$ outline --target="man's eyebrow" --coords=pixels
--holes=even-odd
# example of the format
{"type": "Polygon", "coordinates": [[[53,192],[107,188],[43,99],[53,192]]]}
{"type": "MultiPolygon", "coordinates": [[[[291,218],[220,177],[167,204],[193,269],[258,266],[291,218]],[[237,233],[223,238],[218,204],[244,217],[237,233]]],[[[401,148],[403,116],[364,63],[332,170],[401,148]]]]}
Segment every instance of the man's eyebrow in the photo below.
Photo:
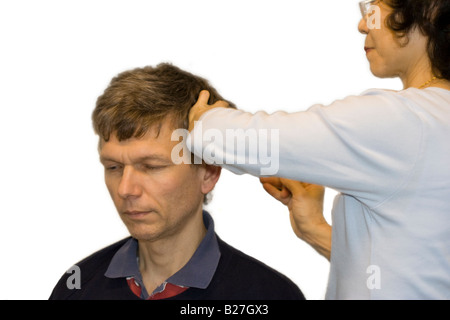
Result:
{"type": "Polygon", "coordinates": [[[99,159],[101,163],[107,162],[109,161],[113,162],[117,162],[116,160],[110,157],[106,156],[104,156],[100,155],[99,159]]]}
{"type": "MultiPolygon", "coordinates": [[[[138,157],[134,159],[133,160],[134,163],[140,163],[148,161],[154,161],[167,162],[167,163],[172,161],[166,157],[167,156],[155,154],[153,155],[147,155],[138,157]]],[[[121,162],[117,160],[113,157],[106,155],[101,155],[100,158],[100,162],[107,162],[109,161],[119,163],[121,162]]]]}
{"type": "Polygon", "coordinates": [[[137,157],[134,162],[139,163],[140,163],[148,161],[157,161],[166,162],[170,162],[172,161],[165,156],[163,155],[154,154],[156,155],[148,155],[140,157],[137,157]]]}

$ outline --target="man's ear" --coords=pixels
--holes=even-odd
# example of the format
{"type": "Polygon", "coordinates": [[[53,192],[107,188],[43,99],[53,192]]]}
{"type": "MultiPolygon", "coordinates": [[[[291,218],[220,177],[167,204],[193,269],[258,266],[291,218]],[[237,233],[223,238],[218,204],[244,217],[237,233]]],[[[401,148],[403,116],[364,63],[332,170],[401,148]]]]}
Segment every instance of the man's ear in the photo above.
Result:
{"type": "Polygon", "coordinates": [[[203,194],[207,194],[213,190],[220,176],[222,167],[210,165],[203,163],[202,165],[204,172],[202,184],[202,192],[203,194]]]}

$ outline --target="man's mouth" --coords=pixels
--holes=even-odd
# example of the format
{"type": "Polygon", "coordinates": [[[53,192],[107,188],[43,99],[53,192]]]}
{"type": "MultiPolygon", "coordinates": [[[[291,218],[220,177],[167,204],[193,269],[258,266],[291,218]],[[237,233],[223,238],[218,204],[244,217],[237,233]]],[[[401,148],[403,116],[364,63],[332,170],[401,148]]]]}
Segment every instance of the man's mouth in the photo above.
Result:
{"type": "Polygon", "coordinates": [[[144,211],[132,210],[129,210],[122,212],[122,214],[132,219],[139,219],[144,217],[151,213],[153,211],[144,211]]]}

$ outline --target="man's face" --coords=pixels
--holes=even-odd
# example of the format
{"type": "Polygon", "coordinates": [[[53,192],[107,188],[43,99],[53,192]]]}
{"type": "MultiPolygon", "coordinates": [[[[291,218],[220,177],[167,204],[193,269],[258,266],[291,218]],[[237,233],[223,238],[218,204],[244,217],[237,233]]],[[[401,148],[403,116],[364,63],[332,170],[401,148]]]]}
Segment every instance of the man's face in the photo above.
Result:
{"type": "Polygon", "coordinates": [[[125,141],[118,141],[117,137],[113,134],[108,142],[102,141],[100,152],[100,159],[105,169],[105,183],[121,218],[132,236],[139,240],[145,240],[152,241],[164,238],[178,233],[188,225],[195,224],[201,215],[204,195],[210,191],[207,185],[205,189],[205,167],[186,164],[175,165],[171,159],[172,148],[180,142],[171,141],[172,128],[167,120],[161,127],[159,135],[153,126],[141,139],[132,138],[125,141]]]}

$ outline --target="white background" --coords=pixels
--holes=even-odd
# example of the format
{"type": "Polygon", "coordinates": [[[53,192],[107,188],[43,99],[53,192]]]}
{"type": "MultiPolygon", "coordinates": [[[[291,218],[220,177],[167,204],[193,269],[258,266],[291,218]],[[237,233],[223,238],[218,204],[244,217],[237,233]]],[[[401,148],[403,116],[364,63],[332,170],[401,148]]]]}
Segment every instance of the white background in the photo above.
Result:
{"type": "MultiPolygon", "coordinates": [[[[337,1],[333,0],[309,1],[291,0],[182,0],[138,1],[134,0],[20,1],[0,1],[0,169],[0,238],[1,253],[0,268],[0,299],[47,299],[60,276],[72,265],[93,252],[126,236],[127,232],[118,217],[104,185],[102,168],[98,162],[97,139],[93,132],[90,117],[96,101],[113,76],[127,69],[168,62],[209,79],[222,95],[247,111],[303,111],[316,102],[326,104],[351,94],[358,94],[371,87],[401,89],[400,81],[375,79],[370,73],[363,49],[365,37],[356,31],[360,13],[356,0],[337,1]]],[[[249,176],[236,176],[224,170],[215,191],[212,204],[207,208],[215,219],[217,232],[223,240],[279,270],[297,283],[308,299],[324,299],[330,263],[294,236],[290,227],[287,209],[265,193],[257,179],[249,176]]],[[[330,211],[335,191],[326,189],[326,217],[330,220],[330,211]]]]}

